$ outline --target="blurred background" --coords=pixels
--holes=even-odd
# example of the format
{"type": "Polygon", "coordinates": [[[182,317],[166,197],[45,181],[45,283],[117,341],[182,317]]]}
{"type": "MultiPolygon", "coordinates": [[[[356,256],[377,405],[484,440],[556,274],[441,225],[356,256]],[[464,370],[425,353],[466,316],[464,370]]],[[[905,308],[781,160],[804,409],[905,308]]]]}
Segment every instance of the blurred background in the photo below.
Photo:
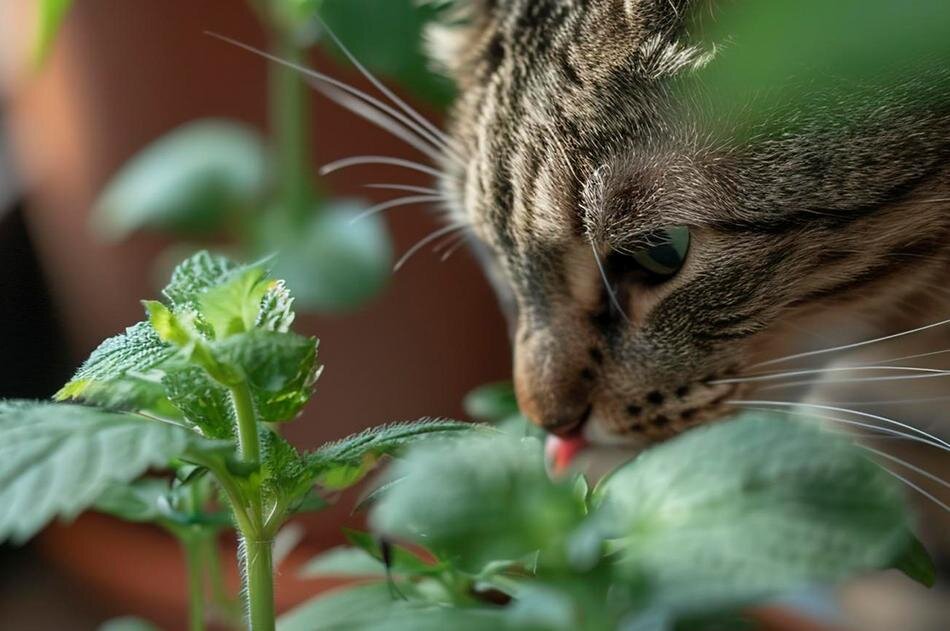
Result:
{"type": "MultiPolygon", "coordinates": [[[[195,119],[227,118],[267,138],[274,127],[268,116],[268,62],[206,34],[210,30],[265,49],[276,39],[249,5],[235,0],[74,2],[41,65],[35,58],[38,2],[6,0],[0,4],[0,354],[0,397],[49,398],[99,342],[143,318],[139,299],[157,295],[172,261],[199,244],[235,249],[234,218],[226,218],[220,228],[181,237],[172,230],[134,229],[117,241],[90,226],[100,196],[128,161],[161,136],[195,119]]],[[[320,358],[326,368],[305,418],[287,427],[288,438],[307,448],[381,422],[432,416],[462,417],[461,400],[472,387],[509,376],[509,353],[503,319],[471,256],[462,248],[446,259],[426,248],[357,303],[298,316],[298,330],[320,337],[320,358]]],[[[175,541],[158,532],[91,514],[70,526],[55,526],[26,548],[0,547],[0,627],[12,629],[89,629],[118,613],[139,613],[173,630],[184,618],[184,575],[175,541]]],[[[419,47],[419,19],[408,0],[357,0],[365,17],[355,29],[344,1],[326,5],[326,18],[353,49],[386,39],[403,53],[364,58],[400,94],[437,123],[450,94],[448,83],[426,77],[419,47]]],[[[315,166],[353,155],[383,155],[419,160],[420,154],[317,94],[304,104],[315,166]]],[[[402,194],[364,188],[369,182],[432,186],[432,177],[403,169],[368,166],[321,178],[311,171],[320,198],[349,197],[370,205],[402,194]]],[[[415,243],[441,226],[436,215],[418,205],[398,208],[384,215],[386,270],[415,243]]],[[[308,523],[299,555],[306,560],[315,549],[335,544],[352,502],[343,501],[339,510],[308,523]]],[[[373,88],[338,54],[317,46],[304,57],[309,65],[368,91],[373,88]]],[[[296,586],[289,571],[280,580],[280,598],[284,606],[315,591],[313,585],[296,586]]],[[[237,256],[257,254],[243,243],[237,256]]]]}

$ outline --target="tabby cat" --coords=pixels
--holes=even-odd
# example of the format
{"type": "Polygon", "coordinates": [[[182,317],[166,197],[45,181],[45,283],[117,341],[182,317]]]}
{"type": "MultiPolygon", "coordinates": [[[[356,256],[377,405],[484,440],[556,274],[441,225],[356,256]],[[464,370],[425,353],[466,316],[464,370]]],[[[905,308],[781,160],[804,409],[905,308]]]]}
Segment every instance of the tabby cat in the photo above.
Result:
{"type": "Polygon", "coordinates": [[[645,445],[727,414],[743,389],[757,384],[741,376],[784,366],[756,366],[775,355],[808,318],[851,313],[886,329],[905,323],[906,301],[913,301],[924,323],[940,319],[930,300],[948,277],[950,257],[950,110],[945,99],[922,108],[913,96],[913,80],[831,125],[827,109],[793,112],[796,130],[733,141],[674,86],[712,60],[712,51],[689,44],[684,19],[691,0],[474,0],[457,3],[454,15],[428,32],[430,53],[459,86],[459,96],[451,116],[441,184],[455,222],[469,227],[510,317],[515,348],[515,382],[520,405],[533,422],[558,435],[583,434],[591,443],[645,445]]]}

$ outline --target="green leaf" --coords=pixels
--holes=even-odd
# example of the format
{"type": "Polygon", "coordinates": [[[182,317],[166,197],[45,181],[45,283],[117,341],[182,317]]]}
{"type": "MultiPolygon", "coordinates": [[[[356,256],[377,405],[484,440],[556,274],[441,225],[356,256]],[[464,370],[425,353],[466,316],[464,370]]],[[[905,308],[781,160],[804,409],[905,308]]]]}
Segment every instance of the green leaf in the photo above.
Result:
{"type": "Polygon", "coordinates": [[[233,273],[228,281],[207,290],[198,297],[200,312],[213,331],[216,339],[223,339],[253,329],[257,322],[261,311],[262,301],[269,291],[271,283],[265,280],[266,270],[259,265],[242,269],[239,273],[233,273]]]}
{"type": "Polygon", "coordinates": [[[148,408],[160,395],[160,389],[154,381],[147,381],[144,377],[171,357],[175,351],[171,346],[161,340],[149,324],[142,322],[126,329],[124,333],[106,340],[94,351],[69,382],[54,396],[58,400],[81,400],[111,407],[132,408],[148,408]]]}
{"type": "Polygon", "coordinates": [[[444,571],[445,565],[441,563],[427,563],[417,555],[406,548],[393,543],[387,543],[388,549],[385,555],[380,540],[369,533],[344,528],[343,532],[348,542],[360,550],[382,563],[387,556],[392,569],[407,575],[420,576],[435,574],[444,571]]]}
{"type": "Polygon", "coordinates": [[[366,210],[365,205],[350,201],[339,201],[332,205],[315,208],[309,225],[289,227],[269,216],[260,227],[262,251],[280,250],[280,254],[276,261],[274,273],[294,289],[298,304],[306,309],[327,312],[343,312],[358,308],[380,293],[390,278],[392,265],[392,246],[389,234],[381,217],[373,215],[357,219],[360,213],[366,210]]]}
{"type": "Polygon", "coordinates": [[[532,439],[523,441],[501,434],[472,436],[463,441],[417,446],[391,468],[391,477],[404,479],[378,502],[370,513],[370,522],[374,530],[388,536],[405,539],[424,545],[440,557],[458,564],[463,570],[476,571],[492,561],[518,559],[536,551],[558,548],[584,517],[583,505],[576,499],[572,481],[551,481],[546,473],[540,444],[532,439]]]}
{"type": "Polygon", "coordinates": [[[72,0],[39,0],[38,5],[39,25],[33,51],[33,61],[36,66],[41,65],[46,59],[52,47],[53,42],[72,4],[72,0]]]}
{"type": "Polygon", "coordinates": [[[278,280],[270,284],[261,301],[257,319],[254,326],[262,330],[280,332],[288,332],[295,319],[295,314],[293,310],[293,304],[294,300],[284,281],[278,280]]]}
{"type": "Polygon", "coordinates": [[[185,367],[168,371],[162,379],[165,394],[172,405],[178,409],[187,421],[199,429],[203,435],[209,438],[227,440],[234,437],[233,409],[227,391],[212,380],[204,370],[196,367],[185,367]]]}
{"type": "Polygon", "coordinates": [[[153,330],[158,336],[162,342],[178,347],[185,347],[192,343],[194,335],[186,326],[170,309],[160,302],[152,300],[142,301],[148,315],[148,322],[153,330]]]}
{"type": "Polygon", "coordinates": [[[345,546],[340,546],[331,549],[308,561],[300,572],[300,576],[304,578],[337,577],[374,577],[382,579],[386,577],[386,568],[382,562],[361,549],[345,546]]]}
{"type": "Polygon", "coordinates": [[[829,124],[844,109],[858,107],[880,107],[879,100],[913,78],[912,98],[921,104],[934,95],[947,103],[946,59],[950,56],[950,44],[945,25],[950,22],[950,4],[943,0],[834,0],[799,0],[795,2],[719,2],[712,13],[703,5],[697,5],[691,30],[710,46],[717,44],[715,59],[695,75],[701,83],[709,121],[737,122],[748,130],[763,124],[775,131],[795,125],[805,112],[815,112],[829,124]],[[856,98],[844,107],[838,98],[860,93],[867,104],[856,98]]]}
{"type": "Polygon", "coordinates": [[[95,510],[132,522],[155,522],[164,515],[159,503],[168,495],[170,489],[167,480],[152,478],[146,478],[129,484],[125,483],[118,483],[108,486],[96,500],[94,506],[95,510]]]}
{"type": "Polygon", "coordinates": [[[323,446],[306,456],[310,467],[319,474],[318,483],[331,490],[340,490],[354,485],[371,470],[382,456],[394,454],[412,443],[459,432],[472,432],[479,427],[468,423],[436,419],[379,426],[323,446]]]}
{"type": "MultiPolygon", "coordinates": [[[[324,0],[320,13],[322,18],[357,58],[374,72],[394,80],[417,96],[438,107],[446,107],[452,99],[453,89],[449,81],[430,70],[428,61],[422,51],[422,31],[426,23],[432,20],[438,12],[431,6],[421,6],[413,0],[324,0]],[[366,19],[367,14],[374,17],[370,20],[366,19]]],[[[332,53],[340,54],[328,37],[323,42],[332,53]]]]}
{"type": "Polygon", "coordinates": [[[466,413],[477,420],[494,423],[502,421],[520,413],[511,381],[506,381],[482,386],[469,393],[464,400],[464,406],[466,413]]]}
{"type": "Polygon", "coordinates": [[[262,467],[262,478],[261,483],[263,495],[268,506],[277,506],[276,513],[283,514],[295,511],[306,497],[314,485],[314,475],[295,447],[274,432],[266,429],[261,431],[262,467]]]}
{"type": "Polygon", "coordinates": [[[127,414],[119,414],[75,405],[19,402],[0,404],[0,541],[8,539],[18,543],[27,540],[55,517],[70,519],[93,504],[111,484],[131,481],[153,467],[166,466],[171,459],[180,456],[191,443],[201,439],[182,428],[127,414]]]}
{"type": "Polygon", "coordinates": [[[645,575],[652,583],[654,604],[689,610],[741,604],[814,583],[832,583],[853,574],[887,565],[909,542],[902,489],[889,474],[848,441],[811,425],[765,416],[750,415],[740,420],[699,428],[648,451],[612,475],[597,493],[600,499],[594,522],[617,551],[620,574],[637,579],[645,575]]]}
{"type": "Polygon", "coordinates": [[[134,617],[122,617],[107,621],[100,626],[98,631],[161,631],[158,627],[146,620],[134,617]]]}
{"type": "Polygon", "coordinates": [[[917,538],[912,536],[908,545],[891,565],[913,580],[929,588],[934,586],[936,582],[936,567],[927,550],[917,538]]]}
{"type": "Polygon", "coordinates": [[[212,254],[206,251],[200,251],[180,263],[175,267],[169,283],[162,292],[175,310],[198,310],[200,296],[205,292],[226,282],[238,265],[224,257],[212,254]]]}
{"type": "Polygon", "coordinates": [[[321,368],[316,362],[317,340],[290,333],[253,330],[246,333],[235,335],[213,346],[214,357],[221,363],[239,369],[250,386],[255,400],[256,410],[261,420],[268,422],[282,422],[292,420],[309,400],[321,368]]]}
{"type": "Polygon", "coordinates": [[[178,234],[208,234],[219,229],[225,221],[254,207],[262,195],[266,182],[266,150],[258,133],[243,124],[228,120],[209,119],[187,123],[149,145],[127,163],[111,181],[97,202],[93,217],[93,226],[100,235],[111,240],[119,240],[142,228],[166,230],[178,234]]]}

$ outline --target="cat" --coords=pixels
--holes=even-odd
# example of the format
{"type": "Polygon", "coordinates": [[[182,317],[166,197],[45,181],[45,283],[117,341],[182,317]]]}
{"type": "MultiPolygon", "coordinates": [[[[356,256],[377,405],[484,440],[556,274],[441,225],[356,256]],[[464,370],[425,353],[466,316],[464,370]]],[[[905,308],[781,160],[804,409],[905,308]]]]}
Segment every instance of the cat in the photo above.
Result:
{"type": "MultiPolygon", "coordinates": [[[[905,305],[912,302],[923,323],[940,319],[939,289],[950,271],[950,115],[949,98],[918,108],[911,81],[902,89],[880,94],[872,107],[853,108],[844,124],[827,125],[828,109],[795,112],[795,129],[746,141],[715,136],[669,86],[715,59],[712,52],[689,44],[684,21],[690,0],[476,0],[458,3],[448,20],[429,28],[429,53],[458,86],[459,95],[449,118],[447,137],[436,138],[443,149],[441,187],[455,225],[466,226],[510,319],[514,346],[514,376],[518,402],[530,421],[562,437],[581,434],[591,443],[644,446],[733,413],[750,390],[779,377],[755,375],[786,368],[776,357],[803,328],[831,330],[831,320],[844,321],[844,334],[861,332],[857,320],[885,332],[913,326],[905,305]]],[[[810,363],[800,381],[812,382],[829,373],[810,363]]]]}

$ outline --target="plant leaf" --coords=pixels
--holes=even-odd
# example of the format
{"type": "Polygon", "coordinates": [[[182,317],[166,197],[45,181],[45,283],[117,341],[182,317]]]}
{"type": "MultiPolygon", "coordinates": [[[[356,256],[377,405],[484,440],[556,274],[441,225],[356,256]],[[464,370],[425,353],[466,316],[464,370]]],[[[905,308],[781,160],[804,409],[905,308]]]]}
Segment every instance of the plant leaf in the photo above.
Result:
{"type": "Polygon", "coordinates": [[[513,387],[511,381],[505,381],[482,386],[470,392],[464,400],[464,406],[466,413],[477,420],[494,423],[503,421],[520,413],[513,387]]]}
{"type": "Polygon", "coordinates": [[[309,465],[318,475],[318,483],[328,489],[339,490],[350,487],[362,479],[376,464],[380,457],[393,454],[415,442],[460,432],[471,432],[479,427],[473,424],[447,420],[436,419],[393,424],[376,427],[323,446],[306,456],[309,465]]]}
{"type": "Polygon", "coordinates": [[[239,369],[250,386],[254,396],[258,415],[264,422],[282,422],[292,420],[309,400],[321,369],[316,361],[318,340],[291,333],[280,333],[268,331],[253,330],[246,333],[235,335],[213,346],[214,357],[221,363],[239,369]]]}
{"type": "Polygon", "coordinates": [[[169,284],[165,288],[162,293],[167,298],[173,309],[198,311],[199,306],[199,298],[204,292],[225,282],[238,265],[224,257],[212,254],[207,251],[200,251],[178,264],[173,271],[169,284]]]}
{"type": "Polygon", "coordinates": [[[160,631],[159,628],[150,622],[140,618],[132,617],[122,617],[107,621],[100,626],[98,631],[160,631]]]}
{"type": "Polygon", "coordinates": [[[917,538],[912,536],[908,545],[892,565],[913,580],[929,588],[934,586],[936,582],[936,566],[925,547],[917,538]]]}
{"type": "Polygon", "coordinates": [[[133,232],[144,228],[159,229],[181,234],[208,234],[218,229],[224,221],[255,206],[263,193],[266,182],[266,150],[258,132],[242,124],[229,120],[207,119],[187,123],[150,144],[123,166],[107,186],[97,202],[93,217],[93,226],[100,235],[111,240],[121,240],[133,232]]]}
{"type": "Polygon", "coordinates": [[[70,519],[93,504],[111,484],[132,481],[150,468],[166,466],[171,459],[181,455],[192,442],[201,441],[197,436],[182,428],[127,414],[112,413],[92,408],[63,404],[17,402],[0,404],[0,541],[8,539],[18,543],[27,540],[55,517],[70,519]]]}
{"type": "Polygon", "coordinates": [[[186,420],[196,427],[208,438],[228,440],[234,437],[233,410],[228,393],[225,389],[213,381],[203,369],[191,366],[167,371],[162,380],[165,394],[170,402],[181,412],[186,420]]]}
{"type": "Polygon", "coordinates": [[[706,609],[744,603],[812,583],[831,583],[861,571],[878,568],[893,560],[909,539],[901,487],[849,441],[811,425],[753,414],[740,420],[696,429],[648,451],[614,473],[599,490],[594,522],[615,546],[621,575],[638,578],[645,574],[654,588],[654,603],[682,609],[706,609]]]}
{"type": "Polygon", "coordinates": [[[263,299],[270,288],[271,283],[265,280],[266,270],[260,266],[252,266],[231,274],[227,282],[210,288],[198,296],[201,314],[214,332],[215,338],[220,340],[253,329],[258,320],[263,299]]]}
{"type": "Polygon", "coordinates": [[[142,378],[174,355],[175,349],[161,339],[147,322],[141,322],[127,329],[124,333],[105,340],[89,357],[65,386],[54,396],[58,400],[79,400],[117,408],[149,408],[161,395],[161,390],[154,381],[150,382],[142,378]]]}
{"type": "Polygon", "coordinates": [[[310,560],[300,571],[300,576],[304,578],[337,577],[373,577],[382,579],[386,577],[386,568],[382,562],[361,549],[347,546],[340,546],[331,549],[310,560]]]}
{"type": "Polygon", "coordinates": [[[462,441],[417,446],[391,467],[390,475],[404,481],[389,490],[370,512],[370,522],[374,530],[386,536],[406,539],[425,546],[437,555],[467,571],[476,572],[489,562],[522,558],[535,551],[559,547],[584,517],[583,504],[577,500],[571,480],[552,482],[546,474],[540,443],[532,439],[522,441],[503,434],[473,436],[462,441]]]}
{"type": "Polygon", "coordinates": [[[94,506],[95,510],[117,517],[126,521],[143,523],[156,521],[164,515],[160,507],[160,501],[170,492],[168,481],[155,478],[145,478],[131,484],[117,483],[109,485],[96,500],[94,506]]]}

